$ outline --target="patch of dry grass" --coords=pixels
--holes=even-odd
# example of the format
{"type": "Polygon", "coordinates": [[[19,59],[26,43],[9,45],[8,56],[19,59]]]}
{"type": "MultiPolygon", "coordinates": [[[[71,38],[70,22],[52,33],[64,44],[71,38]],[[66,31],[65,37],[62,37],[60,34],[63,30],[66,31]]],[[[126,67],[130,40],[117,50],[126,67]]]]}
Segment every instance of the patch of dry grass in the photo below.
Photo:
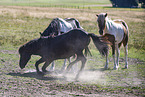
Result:
{"type": "Polygon", "coordinates": [[[1,26],[1,30],[0,32],[2,33],[0,37],[4,41],[0,41],[1,46],[2,45],[6,43],[5,42],[12,44],[18,45],[22,43],[37,37],[39,37],[38,31],[39,32],[40,32],[44,30],[49,24],[53,18],[59,17],[64,18],[72,17],[77,19],[80,21],[81,25],[86,31],[96,33],[94,34],[99,34],[98,31],[98,29],[96,21],[96,14],[103,13],[101,12],[106,12],[108,13],[108,17],[112,19],[121,19],[125,20],[129,27],[130,34],[129,38],[129,48],[133,47],[141,49],[145,49],[145,41],[144,37],[145,31],[144,32],[145,21],[145,17],[144,9],[132,9],[114,8],[94,9],[76,9],[66,8],[46,7],[31,7],[11,6],[0,6],[0,13],[1,21],[0,19],[1,26]],[[12,35],[14,39],[10,38],[11,39],[7,39],[7,37],[11,37],[12,35]],[[5,40],[6,38],[6,42],[5,40]]]}

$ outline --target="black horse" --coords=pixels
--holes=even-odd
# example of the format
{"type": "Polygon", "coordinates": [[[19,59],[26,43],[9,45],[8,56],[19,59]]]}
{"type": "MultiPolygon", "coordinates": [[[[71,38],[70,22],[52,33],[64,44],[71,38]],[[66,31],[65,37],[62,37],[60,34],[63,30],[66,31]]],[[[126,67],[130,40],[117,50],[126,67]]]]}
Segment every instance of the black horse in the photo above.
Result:
{"type": "Polygon", "coordinates": [[[61,30],[60,28],[60,24],[58,18],[54,18],[48,26],[43,32],[42,34],[40,31],[41,36],[52,36],[52,35],[56,36],[60,34],[61,30]]]}
{"type": "Polygon", "coordinates": [[[27,63],[30,59],[32,54],[33,55],[38,55],[42,57],[37,61],[35,65],[37,72],[37,73],[47,72],[46,69],[50,63],[54,61],[54,60],[61,59],[65,59],[70,57],[76,54],[76,60],[70,63],[68,66],[66,71],[68,71],[72,66],[74,64],[79,61],[83,62],[82,63],[81,68],[76,77],[76,79],[78,78],[80,73],[84,67],[86,62],[86,59],[83,53],[83,50],[88,47],[88,46],[90,42],[90,37],[92,38],[95,45],[99,51],[102,55],[107,55],[108,51],[108,47],[107,44],[101,41],[100,42],[100,38],[94,34],[89,34],[83,30],[79,29],[74,29],[66,33],[65,33],[61,35],[55,37],[41,38],[35,39],[30,41],[19,48],[20,59],[19,64],[19,65],[21,69],[25,68],[25,67],[27,63]],[[42,68],[42,72],[39,71],[38,65],[44,62],[46,62],[45,63],[42,68]]]}
{"type": "Polygon", "coordinates": [[[61,33],[66,33],[71,30],[75,28],[82,28],[80,25],[80,24],[78,20],[74,18],[68,18],[64,19],[60,18],[54,18],[46,29],[41,33],[40,32],[41,36],[55,36],[63,34],[61,33]]]}
{"type": "MultiPolygon", "coordinates": [[[[41,37],[49,37],[47,36],[52,37],[53,37],[63,34],[61,33],[66,33],[71,30],[75,28],[82,28],[80,25],[80,24],[78,20],[74,18],[64,18],[66,19],[58,18],[54,18],[46,29],[41,33],[40,32],[41,37]]],[[[67,59],[64,59],[64,63],[61,69],[61,71],[64,71],[66,67],[66,63],[67,59]]],[[[54,71],[55,65],[53,61],[52,64],[50,68],[50,71],[54,71]]],[[[91,56],[91,54],[88,48],[87,49],[86,47],[85,52],[89,52],[90,54],[91,56]]],[[[68,60],[70,64],[70,57],[68,60]]]]}

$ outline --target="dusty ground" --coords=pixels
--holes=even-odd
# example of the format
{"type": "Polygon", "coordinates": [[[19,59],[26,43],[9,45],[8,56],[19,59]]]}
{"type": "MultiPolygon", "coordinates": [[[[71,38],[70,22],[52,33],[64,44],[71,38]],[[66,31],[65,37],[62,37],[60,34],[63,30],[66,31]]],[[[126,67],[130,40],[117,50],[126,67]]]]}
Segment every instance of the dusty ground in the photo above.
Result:
{"type": "MultiPolygon", "coordinates": [[[[144,96],[145,85],[144,78],[143,76],[139,76],[143,73],[139,73],[137,69],[140,67],[135,67],[139,63],[143,65],[144,65],[144,62],[142,62],[136,59],[133,59],[129,58],[129,68],[133,70],[127,70],[121,69],[117,71],[113,70],[103,70],[103,68],[92,69],[85,69],[78,81],[74,81],[75,73],[70,73],[67,75],[67,79],[64,79],[62,75],[58,71],[58,67],[55,72],[47,74],[43,76],[37,75],[34,68],[25,68],[22,72],[17,64],[18,62],[18,58],[14,58],[19,56],[16,50],[0,50],[1,51],[3,55],[7,55],[7,58],[0,56],[0,61],[1,65],[0,72],[0,96],[7,96],[5,97],[12,96],[10,97],[17,96],[30,96],[30,97],[34,96],[38,97],[43,96],[50,96],[54,97],[59,96],[67,97],[80,96],[89,97],[87,96],[94,97],[105,97],[112,96],[129,97],[144,96]],[[133,67],[137,68],[135,72],[133,68],[133,67]],[[122,72],[126,72],[123,75],[122,72]]],[[[124,59],[121,59],[121,65],[124,59]]],[[[88,59],[89,62],[93,59],[88,59]]],[[[34,65],[31,66],[34,67],[34,65]]]]}

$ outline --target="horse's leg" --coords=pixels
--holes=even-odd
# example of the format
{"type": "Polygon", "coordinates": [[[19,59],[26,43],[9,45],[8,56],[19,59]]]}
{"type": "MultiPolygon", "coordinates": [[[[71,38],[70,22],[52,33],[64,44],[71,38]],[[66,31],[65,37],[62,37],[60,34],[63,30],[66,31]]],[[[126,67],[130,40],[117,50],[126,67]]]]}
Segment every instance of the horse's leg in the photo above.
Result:
{"type": "Polygon", "coordinates": [[[43,58],[40,58],[35,64],[35,66],[38,74],[39,73],[40,73],[39,67],[38,66],[39,64],[44,62],[43,58]]]}
{"type": "Polygon", "coordinates": [[[80,74],[84,68],[86,61],[87,60],[83,54],[79,57],[82,63],[81,67],[78,73],[75,78],[76,81],[78,79],[80,74]]]}
{"type": "Polygon", "coordinates": [[[71,63],[71,58],[72,57],[68,58],[69,64],[71,63]]]}
{"type": "MultiPolygon", "coordinates": [[[[76,67],[78,67],[78,63],[75,63],[71,68],[71,72],[75,73],[76,72],[78,68],[76,67]]],[[[69,58],[69,62],[70,64],[70,60],[69,58]]],[[[73,57],[75,57],[74,55],[73,57]]]]}
{"type": "Polygon", "coordinates": [[[78,63],[76,63],[76,64],[72,66],[71,71],[71,72],[76,73],[78,70],[78,63]]]}
{"type": "Polygon", "coordinates": [[[116,57],[117,69],[119,66],[119,59],[120,53],[119,46],[120,45],[116,44],[116,49],[117,59],[116,57]]]}
{"type": "Polygon", "coordinates": [[[42,68],[43,73],[44,72],[47,72],[46,68],[47,68],[52,61],[47,60],[44,64],[42,68]]]}
{"type": "Polygon", "coordinates": [[[62,72],[66,69],[66,63],[67,59],[64,59],[64,63],[61,69],[61,73],[62,72]]]}
{"type": "Polygon", "coordinates": [[[116,70],[117,68],[115,57],[116,57],[115,54],[115,41],[112,46],[112,54],[114,62],[114,68],[112,69],[116,70]]]}
{"type": "Polygon", "coordinates": [[[69,64],[67,67],[66,71],[68,72],[73,65],[79,61],[80,61],[80,58],[79,60],[77,56],[77,59],[69,64]]]}
{"type": "Polygon", "coordinates": [[[77,57],[76,60],[75,60],[68,65],[66,70],[65,71],[63,75],[65,76],[73,65],[79,61],[81,60],[77,57]]]}
{"type": "MultiPolygon", "coordinates": [[[[78,70],[78,63],[77,63],[71,67],[71,72],[76,73],[78,70]]],[[[77,57],[75,56],[74,54],[73,58],[77,57]]],[[[69,62],[70,64],[70,61],[69,62]]]]}
{"type": "Polygon", "coordinates": [[[128,63],[127,59],[128,51],[128,45],[126,45],[125,48],[125,68],[128,68],[128,63]]]}
{"type": "Polygon", "coordinates": [[[53,61],[49,70],[50,71],[54,71],[55,67],[55,62],[53,61]]]}
{"type": "Polygon", "coordinates": [[[125,68],[128,68],[128,63],[127,59],[128,51],[128,34],[125,38],[125,40],[123,42],[124,47],[125,51],[125,68]]]}
{"type": "Polygon", "coordinates": [[[108,53],[106,56],[106,63],[104,69],[108,69],[109,60],[108,59],[108,53]]]}

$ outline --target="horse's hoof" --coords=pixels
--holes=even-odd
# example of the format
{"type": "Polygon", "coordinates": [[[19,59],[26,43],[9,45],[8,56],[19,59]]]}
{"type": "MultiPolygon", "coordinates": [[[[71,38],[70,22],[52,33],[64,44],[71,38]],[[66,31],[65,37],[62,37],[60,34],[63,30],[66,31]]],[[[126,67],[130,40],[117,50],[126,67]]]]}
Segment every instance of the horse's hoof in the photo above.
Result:
{"type": "Polygon", "coordinates": [[[109,68],[106,66],[105,65],[104,70],[107,70],[109,68]]]}
{"type": "Polygon", "coordinates": [[[118,70],[118,67],[114,67],[113,70],[118,70]]]}
{"type": "Polygon", "coordinates": [[[125,65],[125,69],[128,69],[128,64],[126,67],[125,65]]]}
{"type": "Polygon", "coordinates": [[[44,73],[46,73],[50,71],[44,70],[41,71],[44,73]]]}
{"type": "Polygon", "coordinates": [[[37,74],[40,75],[44,75],[44,73],[40,71],[38,71],[37,74]]]}
{"type": "Polygon", "coordinates": [[[45,71],[44,74],[49,74],[53,73],[53,71],[45,71]]]}
{"type": "Polygon", "coordinates": [[[109,68],[105,67],[104,66],[104,70],[107,70],[109,68]]]}

